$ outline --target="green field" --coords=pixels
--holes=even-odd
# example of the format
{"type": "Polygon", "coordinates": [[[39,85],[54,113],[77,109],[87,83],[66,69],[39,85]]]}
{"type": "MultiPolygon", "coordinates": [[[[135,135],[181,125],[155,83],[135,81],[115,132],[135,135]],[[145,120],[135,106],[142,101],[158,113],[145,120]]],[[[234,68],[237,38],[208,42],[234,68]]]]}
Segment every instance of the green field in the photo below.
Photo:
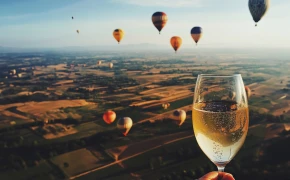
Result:
{"type": "Polygon", "coordinates": [[[100,160],[102,159],[106,159],[102,157],[97,158],[93,153],[85,148],[63,154],[53,158],[51,158],[51,162],[57,166],[69,177],[73,176],[78,174],[104,165],[104,162],[100,160]]]}
{"type": "Polygon", "coordinates": [[[56,169],[51,166],[48,162],[44,161],[41,161],[38,166],[32,168],[28,168],[17,172],[13,171],[2,173],[0,173],[0,175],[1,179],[6,180],[19,180],[38,179],[44,180],[61,179],[59,178],[64,176],[56,169]],[[53,176],[55,175],[59,177],[57,177],[53,176]]]}

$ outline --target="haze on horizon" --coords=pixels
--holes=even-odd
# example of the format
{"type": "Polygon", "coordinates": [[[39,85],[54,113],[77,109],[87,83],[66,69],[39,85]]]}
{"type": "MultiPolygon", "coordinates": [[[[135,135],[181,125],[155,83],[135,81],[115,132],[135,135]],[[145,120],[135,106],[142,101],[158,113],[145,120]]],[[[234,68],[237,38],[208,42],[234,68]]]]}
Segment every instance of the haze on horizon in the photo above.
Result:
{"type": "Polygon", "coordinates": [[[190,29],[194,26],[201,26],[204,30],[204,35],[202,39],[198,44],[202,47],[208,47],[213,48],[217,47],[278,48],[289,48],[290,37],[288,33],[290,30],[290,25],[288,22],[290,2],[285,0],[271,1],[271,6],[265,17],[258,23],[258,27],[255,27],[248,8],[248,0],[242,1],[222,0],[218,1],[212,0],[179,0],[177,4],[175,0],[166,0],[162,2],[151,0],[100,0],[96,1],[92,0],[64,0],[60,1],[40,0],[14,0],[13,2],[7,1],[0,1],[0,24],[1,28],[0,41],[1,46],[15,47],[44,48],[48,47],[55,48],[70,46],[109,46],[118,44],[112,36],[112,31],[117,28],[122,28],[125,32],[125,37],[120,45],[142,44],[145,43],[163,45],[169,46],[169,40],[172,36],[177,35],[183,39],[183,47],[189,47],[195,45],[190,36],[190,29]],[[151,15],[156,11],[163,11],[167,13],[169,19],[167,25],[162,31],[160,36],[151,21],[151,15]],[[80,30],[80,34],[75,33],[78,28],[80,30]],[[76,18],[74,20],[70,19],[72,15],[76,18]]]}

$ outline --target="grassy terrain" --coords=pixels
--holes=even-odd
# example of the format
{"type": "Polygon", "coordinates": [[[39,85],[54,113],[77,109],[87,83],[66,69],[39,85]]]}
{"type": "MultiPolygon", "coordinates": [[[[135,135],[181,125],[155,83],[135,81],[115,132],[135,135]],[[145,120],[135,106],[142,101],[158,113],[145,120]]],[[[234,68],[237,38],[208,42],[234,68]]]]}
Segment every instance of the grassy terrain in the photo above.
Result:
{"type": "Polygon", "coordinates": [[[98,158],[88,150],[84,148],[85,149],[81,149],[64,154],[58,156],[51,159],[52,163],[53,163],[57,166],[69,177],[73,176],[86,171],[102,166],[105,163],[99,160],[102,159],[106,159],[102,157],[98,158]]]}

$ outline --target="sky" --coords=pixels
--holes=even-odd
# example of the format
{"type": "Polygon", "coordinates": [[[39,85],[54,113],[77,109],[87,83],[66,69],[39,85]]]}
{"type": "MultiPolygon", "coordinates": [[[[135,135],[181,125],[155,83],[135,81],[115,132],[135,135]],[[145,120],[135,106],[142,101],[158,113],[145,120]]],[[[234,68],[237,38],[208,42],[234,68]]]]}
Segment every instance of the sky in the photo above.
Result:
{"type": "Polygon", "coordinates": [[[120,28],[125,31],[125,36],[120,45],[133,45],[146,43],[162,45],[170,47],[169,41],[172,36],[179,36],[183,39],[183,43],[182,47],[190,47],[195,46],[190,34],[191,28],[195,26],[202,26],[204,34],[199,43],[199,47],[222,48],[220,47],[253,48],[290,48],[290,0],[272,0],[270,8],[264,18],[258,24],[256,28],[248,8],[248,0],[24,0],[0,0],[0,46],[12,47],[45,48],[52,48],[76,46],[118,46],[112,35],[113,29],[120,28]],[[153,25],[151,19],[152,14],[157,11],[162,11],[166,13],[169,19],[160,36],[157,30],[153,25]],[[80,32],[79,36],[76,32],[78,28],[80,32]],[[74,15],[74,20],[70,19],[74,15]]]}

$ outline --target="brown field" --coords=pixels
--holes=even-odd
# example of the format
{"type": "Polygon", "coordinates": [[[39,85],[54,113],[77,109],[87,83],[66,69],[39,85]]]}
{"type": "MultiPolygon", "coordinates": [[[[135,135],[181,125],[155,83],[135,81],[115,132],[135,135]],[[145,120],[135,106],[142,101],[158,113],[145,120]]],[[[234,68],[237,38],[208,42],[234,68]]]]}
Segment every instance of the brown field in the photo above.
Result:
{"type": "Polygon", "coordinates": [[[281,115],[285,113],[283,112],[288,113],[286,112],[290,111],[289,101],[285,103],[283,103],[284,106],[279,109],[275,110],[272,114],[276,116],[280,116],[281,115]]]}
{"type": "Polygon", "coordinates": [[[63,154],[53,158],[51,158],[52,163],[59,167],[65,174],[69,177],[80,174],[81,173],[101,166],[104,165],[100,160],[93,155],[90,151],[85,148],[63,154]],[[64,166],[64,163],[68,163],[69,166],[67,167],[64,166]]]}
{"type": "Polygon", "coordinates": [[[280,137],[280,133],[281,133],[287,128],[289,128],[289,122],[288,124],[278,123],[275,123],[271,124],[267,124],[266,129],[265,140],[271,139],[273,138],[280,137]]]}
{"type": "MultiPolygon", "coordinates": [[[[48,139],[54,139],[69,135],[77,133],[78,131],[70,125],[71,126],[66,126],[62,124],[56,123],[58,124],[47,124],[42,127],[43,130],[46,131],[46,134],[43,135],[43,138],[48,139]]],[[[31,127],[32,130],[35,130],[40,127],[36,126],[38,127],[31,127]]]]}
{"type": "Polygon", "coordinates": [[[64,81],[60,81],[54,84],[55,85],[59,85],[68,84],[72,84],[73,82],[73,80],[62,80],[64,81]]]}
{"type": "Polygon", "coordinates": [[[129,146],[121,146],[119,147],[113,148],[105,150],[106,153],[110,156],[117,161],[119,157],[119,155],[123,153],[128,147],[129,146]]]}
{"type": "Polygon", "coordinates": [[[56,70],[66,70],[67,68],[66,69],[66,64],[60,64],[56,65],[50,65],[46,67],[52,69],[56,68],[56,70]]]}
{"type": "Polygon", "coordinates": [[[120,160],[124,158],[126,158],[138,153],[151,149],[155,147],[161,146],[165,144],[171,143],[171,142],[181,138],[183,138],[191,136],[193,137],[194,136],[192,132],[193,131],[185,131],[187,132],[183,132],[167,135],[166,135],[151,139],[143,141],[128,145],[128,147],[119,155],[118,159],[120,160]]]}
{"type": "Polygon", "coordinates": [[[181,75],[177,74],[158,74],[154,75],[146,75],[136,76],[134,77],[136,80],[142,82],[140,83],[154,82],[158,82],[170,79],[175,77],[179,77],[181,75]]]}
{"type": "Polygon", "coordinates": [[[31,120],[26,117],[9,111],[1,111],[0,114],[8,117],[13,117],[25,120],[31,122],[33,122],[33,120],[31,120]]]}
{"type": "Polygon", "coordinates": [[[90,105],[92,105],[95,103],[90,103],[84,100],[59,100],[57,101],[52,101],[34,102],[30,102],[23,104],[17,108],[20,111],[28,113],[35,115],[41,115],[45,113],[45,112],[52,111],[56,110],[60,108],[74,107],[90,105]]]}
{"type": "Polygon", "coordinates": [[[134,106],[139,106],[143,108],[147,108],[155,106],[160,105],[165,102],[169,102],[184,98],[190,96],[191,96],[194,94],[188,89],[193,86],[191,85],[187,85],[189,86],[179,86],[161,87],[158,88],[147,90],[140,93],[145,96],[151,96],[149,97],[156,96],[161,98],[163,99],[157,100],[144,101],[140,102],[140,101],[132,103],[131,106],[136,105],[134,106]]]}

